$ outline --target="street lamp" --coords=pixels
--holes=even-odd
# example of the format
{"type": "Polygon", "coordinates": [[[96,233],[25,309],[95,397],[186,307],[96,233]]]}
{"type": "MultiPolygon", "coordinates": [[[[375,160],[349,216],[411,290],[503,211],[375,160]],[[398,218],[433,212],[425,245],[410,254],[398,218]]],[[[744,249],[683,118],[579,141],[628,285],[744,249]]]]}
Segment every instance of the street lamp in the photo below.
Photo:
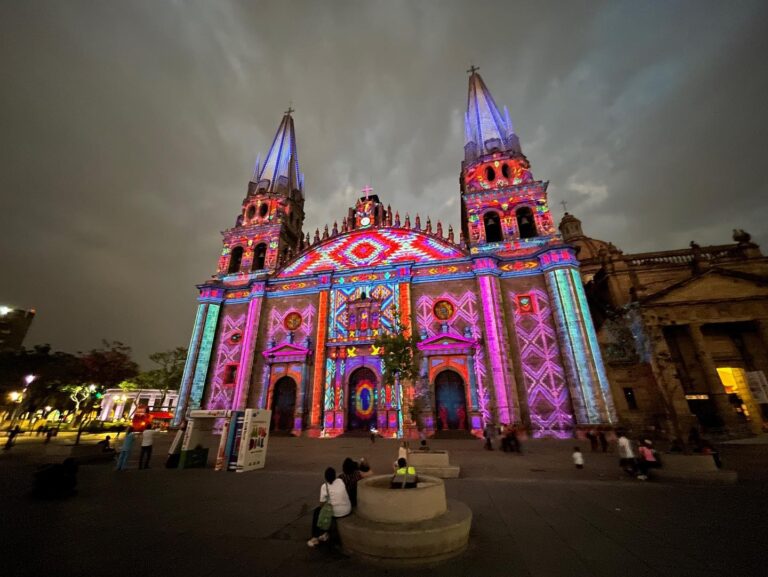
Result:
{"type": "Polygon", "coordinates": [[[29,374],[24,377],[25,382],[27,387],[37,378],[37,376],[32,374],[29,374]]]}
{"type": "Polygon", "coordinates": [[[9,397],[10,401],[15,403],[20,402],[22,395],[23,394],[17,391],[13,391],[9,393],[9,397]]]}

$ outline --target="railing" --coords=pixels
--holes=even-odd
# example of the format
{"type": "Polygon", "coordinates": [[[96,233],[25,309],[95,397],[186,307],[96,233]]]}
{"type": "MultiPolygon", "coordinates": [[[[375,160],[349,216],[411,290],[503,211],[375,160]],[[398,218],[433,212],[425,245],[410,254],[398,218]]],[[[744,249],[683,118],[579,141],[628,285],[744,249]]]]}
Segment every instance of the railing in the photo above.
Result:
{"type": "Polygon", "coordinates": [[[673,265],[686,265],[691,263],[696,259],[704,261],[713,261],[732,258],[742,258],[743,254],[741,246],[735,245],[722,245],[649,253],[644,253],[625,255],[622,258],[632,266],[673,265]]]}

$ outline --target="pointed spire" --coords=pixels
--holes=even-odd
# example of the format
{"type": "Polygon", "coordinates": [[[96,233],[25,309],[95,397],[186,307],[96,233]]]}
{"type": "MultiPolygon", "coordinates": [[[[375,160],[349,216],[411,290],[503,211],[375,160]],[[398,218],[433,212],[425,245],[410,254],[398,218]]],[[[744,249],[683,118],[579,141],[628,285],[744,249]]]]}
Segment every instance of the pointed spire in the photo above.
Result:
{"type": "Polygon", "coordinates": [[[303,182],[304,178],[299,169],[294,123],[291,115],[293,111],[290,107],[285,113],[263,164],[257,158],[256,170],[253,181],[257,183],[265,181],[267,192],[275,192],[297,190],[303,191],[303,182]]]}
{"type": "Polygon", "coordinates": [[[436,233],[438,237],[442,238],[443,236],[443,228],[442,224],[440,220],[438,220],[437,225],[436,233]]]}
{"type": "Polygon", "coordinates": [[[322,238],[324,240],[328,239],[329,235],[328,225],[326,224],[324,227],[322,238]]]}
{"type": "Polygon", "coordinates": [[[429,216],[427,217],[426,226],[426,232],[431,234],[432,232],[432,224],[429,216]]]}
{"type": "Polygon", "coordinates": [[[417,230],[421,230],[421,223],[420,216],[417,212],[415,219],[415,224],[414,228],[417,230]]]}
{"type": "Polygon", "coordinates": [[[335,221],[334,221],[332,229],[331,236],[334,237],[338,235],[339,234],[337,222],[335,221]]]}
{"type": "Polygon", "coordinates": [[[319,243],[320,241],[320,236],[319,229],[316,228],[313,241],[313,244],[319,243]]]}
{"type": "Polygon", "coordinates": [[[396,211],[394,219],[394,226],[399,228],[401,226],[400,219],[399,211],[396,211]]]}
{"type": "Polygon", "coordinates": [[[308,232],[306,235],[305,244],[305,248],[311,246],[310,234],[308,232]]]}
{"type": "Polygon", "coordinates": [[[341,228],[342,233],[344,233],[348,231],[348,220],[345,216],[342,222],[342,230],[341,228]]]}
{"type": "Polygon", "coordinates": [[[410,217],[408,213],[406,213],[404,226],[406,229],[410,229],[411,228],[410,217]]]}
{"type": "Polygon", "coordinates": [[[490,92],[478,72],[479,68],[472,66],[468,72],[470,73],[467,106],[465,117],[465,160],[469,162],[479,157],[495,151],[503,151],[515,153],[521,153],[519,142],[506,107],[504,117],[500,112],[490,92]]]}
{"type": "Polygon", "coordinates": [[[451,224],[450,226],[449,224],[448,233],[448,240],[450,243],[454,243],[455,242],[454,231],[451,224]]]}

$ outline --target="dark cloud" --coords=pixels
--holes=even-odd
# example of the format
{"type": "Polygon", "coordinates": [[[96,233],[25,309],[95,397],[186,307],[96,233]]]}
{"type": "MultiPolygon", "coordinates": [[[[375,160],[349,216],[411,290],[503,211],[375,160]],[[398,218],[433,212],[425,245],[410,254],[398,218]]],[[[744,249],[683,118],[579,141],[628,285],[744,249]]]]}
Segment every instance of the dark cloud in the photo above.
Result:
{"type": "Polygon", "coordinates": [[[629,251],[677,248],[694,239],[702,243],[729,243],[731,227],[744,227],[764,244],[768,239],[768,192],[762,168],[768,125],[764,102],[768,89],[768,5],[764,2],[368,2],[200,2],[8,2],[0,4],[0,128],[0,260],[3,280],[0,300],[40,311],[29,339],[72,351],[96,345],[103,336],[131,343],[140,355],[186,343],[193,320],[195,285],[213,272],[220,247],[219,231],[233,224],[257,153],[265,153],[284,109],[293,102],[301,166],[307,178],[307,232],[341,217],[367,182],[393,207],[458,226],[458,171],[462,155],[467,66],[474,61],[500,104],[507,104],[536,177],[549,180],[553,208],[559,218],[563,198],[593,236],[609,239],[629,251]]]}

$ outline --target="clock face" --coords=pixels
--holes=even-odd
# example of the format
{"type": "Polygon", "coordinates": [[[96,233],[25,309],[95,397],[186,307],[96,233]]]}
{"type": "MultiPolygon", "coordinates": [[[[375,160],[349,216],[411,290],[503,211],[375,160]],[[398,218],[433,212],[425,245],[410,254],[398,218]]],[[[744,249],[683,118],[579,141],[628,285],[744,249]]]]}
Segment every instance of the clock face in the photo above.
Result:
{"type": "Polygon", "coordinates": [[[370,218],[368,216],[364,216],[360,221],[362,226],[369,226],[371,222],[370,218]]]}

